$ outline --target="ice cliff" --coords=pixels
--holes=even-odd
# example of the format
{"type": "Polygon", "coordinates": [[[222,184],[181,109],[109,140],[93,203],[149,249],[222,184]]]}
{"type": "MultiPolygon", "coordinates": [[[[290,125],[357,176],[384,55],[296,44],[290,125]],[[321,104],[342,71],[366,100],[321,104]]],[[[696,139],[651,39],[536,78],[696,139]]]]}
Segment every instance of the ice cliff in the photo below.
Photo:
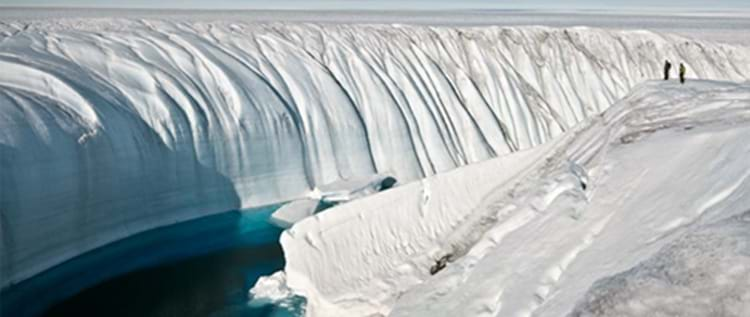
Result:
{"type": "Polygon", "coordinates": [[[331,209],[297,223],[280,237],[286,260],[285,270],[260,280],[251,297],[278,300],[294,295],[306,297],[306,316],[447,316],[553,316],[745,316],[750,309],[750,148],[750,84],[693,80],[684,85],[654,81],[638,85],[633,92],[602,114],[593,117],[544,145],[443,173],[331,209]]]}
{"type": "Polygon", "coordinates": [[[660,77],[663,59],[686,62],[690,77],[743,80],[750,74],[749,49],[642,31],[610,31],[582,28],[563,29],[482,27],[478,28],[428,27],[388,25],[247,24],[92,18],[39,21],[3,21],[0,25],[0,202],[1,260],[0,288],[15,283],[83,252],[143,230],[212,213],[301,197],[317,185],[366,174],[387,173],[404,182],[544,143],[590,115],[597,114],[642,80],[660,77]]]}

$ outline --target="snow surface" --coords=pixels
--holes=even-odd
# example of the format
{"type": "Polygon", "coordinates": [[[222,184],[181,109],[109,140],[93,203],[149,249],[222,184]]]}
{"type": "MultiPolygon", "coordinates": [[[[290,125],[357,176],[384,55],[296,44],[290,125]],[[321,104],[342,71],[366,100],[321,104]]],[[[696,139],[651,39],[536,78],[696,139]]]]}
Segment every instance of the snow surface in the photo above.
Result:
{"type": "Polygon", "coordinates": [[[151,228],[227,210],[259,206],[305,197],[317,186],[357,176],[386,173],[406,182],[544,143],[589,116],[596,115],[641,81],[660,76],[664,58],[686,62],[691,77],[745,81],[750,73],[750,49],[642,31],[617,31],[582,28],[439,27],[386,25],[251,24],[238,22],[187,22],[146,19],[88,19],[8,20],[0,24],[0,203],[2,232],[0,288],[18,282],[65,260],[105,244],[151,228]]]}
{"type": "Polygon", "coordinates": [[[746,316],[750,310],[750,218],[750,208],[745,213],[695,230],[678,239],[642,263],[627,271],[601,280],[595,283],[584,299],[570,315],[575,316],[687,316],[746,316]]]}
{"type": "Polygon", "coordinates": [[[321,202],[317,199],[300,199],[285,204],[277,210],[270,216],[269,221],[273,224],[284,229],[291,227],[295,223],[305,218],[313,215],[317,210],[321,202]]]}
{"type": "Polygon", "coordinates": [[[395,185],[396,181],[393,177],[382,174],[375,174],[365,176],[343,179],[318,186],[310,195],[319,199],[328,204],[336,204],[349,201],[367,196],[388,188],[384,188],[387,182],[387,187],[391,187],[395,185]]]}
{"type": "MultiPolygon", "coordinates": [[[[300,222],[281,235],[286,260],[285,283],[292,293],[307,298],[307,316],[611,316],[643,316],[645,311],[656,316],[744,316],[750,299],[750,213],[750,99],[750,84],[691,80],[686,84],[658,81],[646,82],[601,115],[596,115],[543,146],[450,171],[337,207],[300,222]],[[447,265],[440,270],[439,261],[447,265]]],[[[253,289],[254,296],[263,297],[261,289],[253,289]]]]}
{"type": "Polygon", "coordinates": [[[215,21],[279,23],[374,24],[394,24],[458,26],[531,26],[568,27],[585,26],[617,30],[645,29],[660,33],[673,33],[707,41],[720,41],[725,43],[750,45],[750,10],[722,10],[715,8],[708,10],[687,9],[681,6],[674,6],[670,8],[639,10],[578,10],[574,9],[560,10],[537,9],[525,10],[514,9],[506,10],[437,10],[427,7],[422,10],[381,11],[375,10],[180,10],[158,9],[104,9],[56,8],[52,10],[45,8],[3,8],[0,12],[0,20],[37,20],[67,18],[118,18],[147,19],[166,19],[178,21],[215,21]]]}

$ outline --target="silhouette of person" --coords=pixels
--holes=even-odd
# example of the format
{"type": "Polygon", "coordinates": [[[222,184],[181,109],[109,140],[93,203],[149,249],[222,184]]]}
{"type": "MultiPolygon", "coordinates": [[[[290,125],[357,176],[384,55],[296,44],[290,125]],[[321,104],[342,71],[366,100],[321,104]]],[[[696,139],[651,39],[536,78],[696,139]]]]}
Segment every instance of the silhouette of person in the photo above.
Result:
{"type": "Polygon", "coordinates": [[[683,63],[680,63],[679,69],[679,73],[680,83],[683,84],[685,83],[686,68],[683,63]]]}

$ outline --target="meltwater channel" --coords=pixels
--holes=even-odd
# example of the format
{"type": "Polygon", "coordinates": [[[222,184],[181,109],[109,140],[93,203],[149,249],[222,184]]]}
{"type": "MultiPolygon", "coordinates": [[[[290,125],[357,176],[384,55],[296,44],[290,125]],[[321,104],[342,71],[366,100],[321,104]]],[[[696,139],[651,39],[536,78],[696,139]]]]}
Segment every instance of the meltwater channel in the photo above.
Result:
{"type": "Polygon", "coordinates": [[[107,245],[70,260],[28,280],[3,290],[2,297],[2,316],[247,316],[282,317],[300,315],[300,307],[284,307],[269,305],[259,307],[249,304],[247,292],[259,277],[283,268],[284,258],[278,239],[282,231],[267,222],[269,215],[280,206],[275,205],[248,210],[237,210],[205,217],[147,231],[107,245]]]}

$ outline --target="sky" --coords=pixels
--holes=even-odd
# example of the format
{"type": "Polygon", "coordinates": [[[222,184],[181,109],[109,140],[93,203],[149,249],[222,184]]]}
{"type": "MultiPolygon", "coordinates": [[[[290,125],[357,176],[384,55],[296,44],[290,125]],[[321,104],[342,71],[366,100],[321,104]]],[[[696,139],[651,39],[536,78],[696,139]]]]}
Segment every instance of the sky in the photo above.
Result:
{"type": "Polygon", "coordinates": [[[531,0],[519,1],[491,0],[156,0],[0,0],[0,6],[11,6],[76,7],[129,8],[174,8],[197,9],[243,9],[326,10],[416,10],[495,9],[552,9],[556,10],[575,9],[622,9],[639,10],[653,8],[668,9],[672,11],[693,10],[732,10],[737,9],[750,10],[750,0],[570,0],[566,1],[550,0],[531,0]]]}

